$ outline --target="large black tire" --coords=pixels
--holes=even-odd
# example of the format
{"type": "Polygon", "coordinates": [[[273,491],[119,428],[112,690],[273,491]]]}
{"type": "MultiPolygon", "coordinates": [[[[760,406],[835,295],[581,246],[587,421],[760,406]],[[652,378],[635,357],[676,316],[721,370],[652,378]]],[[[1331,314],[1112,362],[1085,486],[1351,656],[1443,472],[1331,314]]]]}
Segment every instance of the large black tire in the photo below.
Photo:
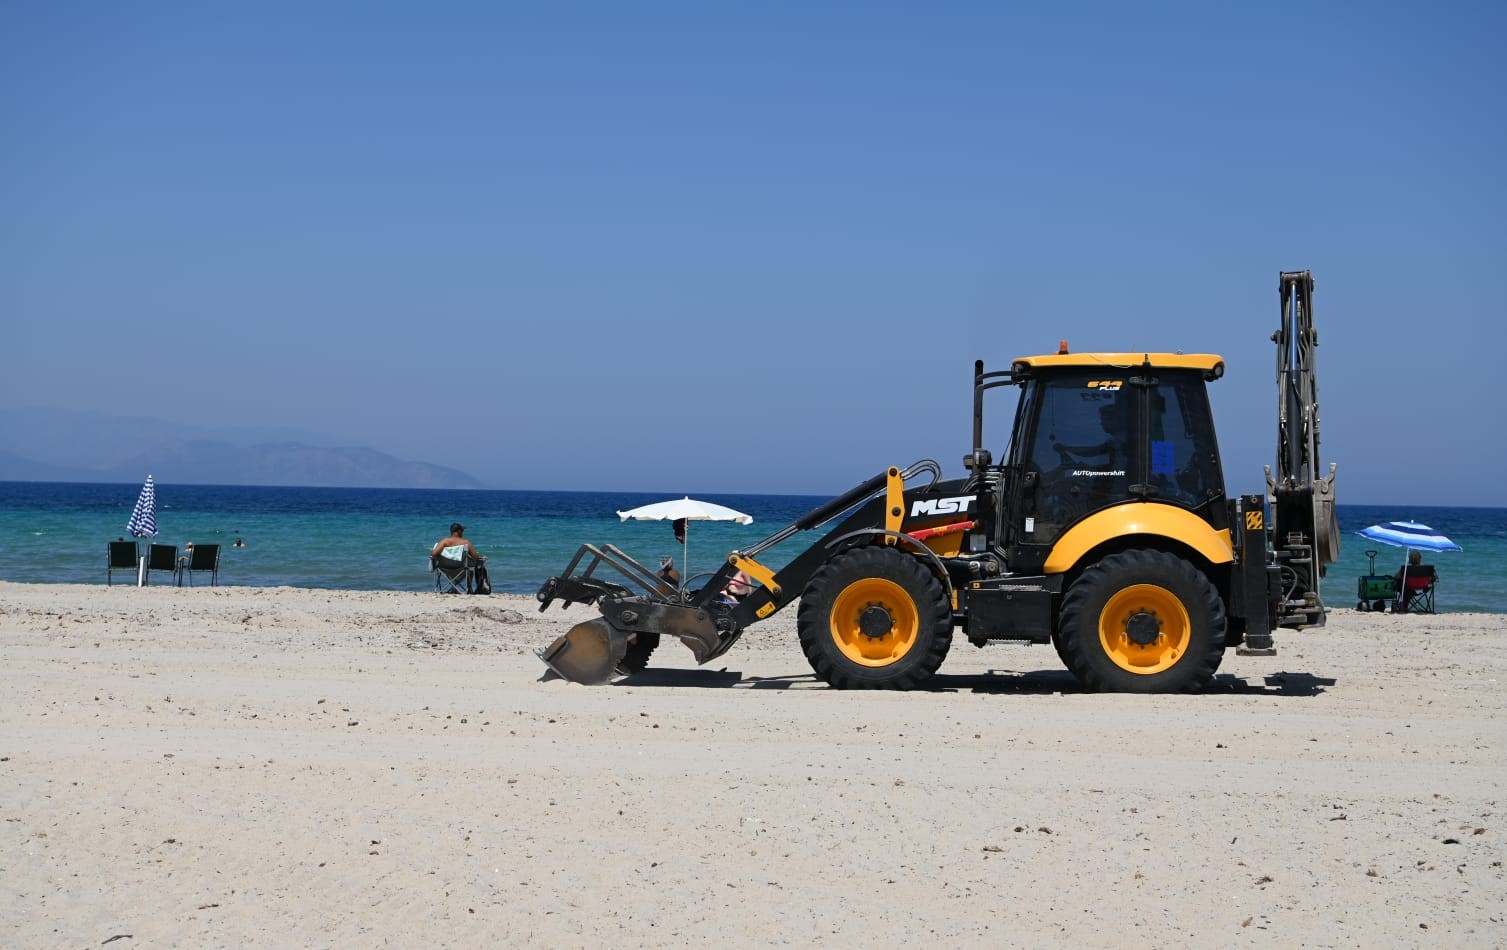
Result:
{"type": "Polygon", "coordinates": [[[1071,668],[1069,662],[1068,655],[1064,649],[1062,638],[1059,632],[1054,632],[1051,637],[1051,641],[1055,651],[1059,657],[1064,666],[1071,668]]]}
{"type": "Polygon", "coordinates": [[[801,646],[812,668],[822,680],[839,689],[912,689],[931,676],[940,666],[950,647],[952,634],[951,611],[943,584],[918,559],[893,547],[865,546],[842,552],[817,570],[804,590],[796,622],[801,646]]]}
{"type": "Polygon", "coordinates": [[[1083,686],[1094,691],[1153,693],[1193,692],[1203,688],[1213,677],[1223,656],[1227,623],[1225,608],[1212,582],[1190,563],[1174,555],[1153,550],[1132,550],[1107,557],[1088,568],[1073,582],[1063,600],[1058,636],[1060,656],[1083,686]]]}
{"type": "Polygon", "coordinates": [[[649,658],[659,644],[660,634],[656,632],[638,632],[628,645],[623,659],[617,666],[618,671],[630,675],[643,672],[647,667],[649,658]]]}

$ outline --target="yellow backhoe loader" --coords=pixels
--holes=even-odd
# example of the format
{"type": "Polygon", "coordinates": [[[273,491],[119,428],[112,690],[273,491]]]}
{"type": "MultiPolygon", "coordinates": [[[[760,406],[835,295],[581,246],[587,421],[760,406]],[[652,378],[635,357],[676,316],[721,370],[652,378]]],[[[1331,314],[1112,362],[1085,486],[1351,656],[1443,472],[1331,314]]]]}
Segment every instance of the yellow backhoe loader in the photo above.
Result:
{"type": "Polygon", "coordinates": [[[1092,690],[1163,692],[1198,690],[1212,679],[1226,649],[1272,656],[1274,628],[1322,624],[1325,612],[1318,588],[1324,565],[1338,556],[1333,472],[1319,480],[1317,390],[1313,371],[1312,278],[1307,271],[1280,275],[1283,325],[1278,334],[1279,440],[1276,475],[1268,471],[1268,495],[1227,496],[1206,385],[1224,375],[1224,360],[1208,354],[1060,352],[1014,360],[1008,371],[986,372],[980,360],[973,370],[973,443],[962,478],[947,480],[931,459],[885,470],[747,549],[733,551],[702,586],[680,590],[613,545],[583,545],[566,568],[537,591],[542,611],[555,601],[593,603],[602,615],[574,627],[539,654],[554,672],[578,683],[596,683],[642,670],[663,636],[679,639],[702,664],[725,653],[747,628],[798,599],[797,629],[802,649],[816,675],[834,687],[910,689],[938,670],[957,631],[977,646],[994,641],[1048,642],[1083,685],[1092,690]],[[1002,386],[1019,390],[1011,436],[999,464],[983,444],[985,394],[1002,386]],[[798,538],[799,551],[777,570],[766,565],[770,549],[798,538]]]}

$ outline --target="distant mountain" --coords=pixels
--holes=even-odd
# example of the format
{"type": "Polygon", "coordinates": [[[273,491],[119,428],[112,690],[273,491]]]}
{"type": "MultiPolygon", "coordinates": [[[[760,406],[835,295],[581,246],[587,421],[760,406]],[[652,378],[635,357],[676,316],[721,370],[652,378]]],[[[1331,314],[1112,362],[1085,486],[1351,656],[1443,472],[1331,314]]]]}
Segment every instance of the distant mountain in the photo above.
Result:
{"type": "Polygon", "coordinates": [[[399,459],[366,447],[323,448],[293,443],[241,446],[214,441],[170,442],[112,466],[95,469],[49,465],[0,452],[0,480],[135,482],[150,472],[159,483],[250,485],[288,485],[322,487],[452,488],[484,488],[477,479],[456,469],[399,459]]]}
{"type": "Polygon", "coordinates": [[[277,438],[279,430],[229,429],[208,435],[208,430],[151,420],[52,410],[0,410],[0,480],[137,482],[150,472],[161,483],[198,484],[286,485],[325,487],[478,488],[486,487],[471,475],[453,468],[400,459],[368,447],[310,445],[302,439],[277,438]]]}
{"type": "Polygon", "coordinates": [[[98,412],[41,408],[0,408],[0,446],[6,451],[42,464],[90,470],[112,465],[134,456],[145,447],[196,441],[224,442],[239,446],[290,442],[329,447],[341,441],[313,431],[281,427],[212,427],[187,425],[154,418],[98,412]]]}
{"type": "Polygon", "coordinates": [[[102,480],[100,473],[74,467],[34,461],[5,451],[0,451],[0,480],[21,481],[53,481],[57,482],[94,481],[102,480]]]}

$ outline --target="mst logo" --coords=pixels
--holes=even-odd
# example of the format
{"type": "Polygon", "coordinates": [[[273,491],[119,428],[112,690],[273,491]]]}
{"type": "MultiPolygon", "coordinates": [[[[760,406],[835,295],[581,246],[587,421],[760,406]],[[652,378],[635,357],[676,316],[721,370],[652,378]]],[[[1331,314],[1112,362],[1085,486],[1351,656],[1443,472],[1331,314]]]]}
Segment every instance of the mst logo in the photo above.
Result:
{"type": "Polygon", "coordinates": [[[957,514],[967,513],[975,500],[975,496],[960,496],[947,498],[920,500],[913,502],[911,513],[911,517],[918,517],[924,515],[957,514]]]}

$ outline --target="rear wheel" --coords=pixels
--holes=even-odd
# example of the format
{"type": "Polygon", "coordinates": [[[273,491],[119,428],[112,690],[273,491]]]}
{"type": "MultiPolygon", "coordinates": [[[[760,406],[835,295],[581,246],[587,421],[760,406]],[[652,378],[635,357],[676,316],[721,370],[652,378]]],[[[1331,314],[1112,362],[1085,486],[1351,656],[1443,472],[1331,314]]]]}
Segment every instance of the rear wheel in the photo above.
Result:
{"type": "Polygon", "coordinates": [[[803,592],[797,622],[801,646],[813,670],[827,683],[839,689],[911,689],[932,675],[940,666],[951,644],[951,611],[942,582],[915,558],[892,547],[865,546],[839,554],[816,571],[803,592]]]}
{"type": "Polygon", "coordinates": [[[1063,601],[1059,629],[1060,655],[1085,688],[1097,691],[1160,693],[1196,691],[1209,683],[1222,658],[1227,622],[1224,607],[1214,586],[1204,574],[1179,557],[1159,551],[1135,550],[1109,556],[1088,568],[1070,587],[1063,601]]]}

